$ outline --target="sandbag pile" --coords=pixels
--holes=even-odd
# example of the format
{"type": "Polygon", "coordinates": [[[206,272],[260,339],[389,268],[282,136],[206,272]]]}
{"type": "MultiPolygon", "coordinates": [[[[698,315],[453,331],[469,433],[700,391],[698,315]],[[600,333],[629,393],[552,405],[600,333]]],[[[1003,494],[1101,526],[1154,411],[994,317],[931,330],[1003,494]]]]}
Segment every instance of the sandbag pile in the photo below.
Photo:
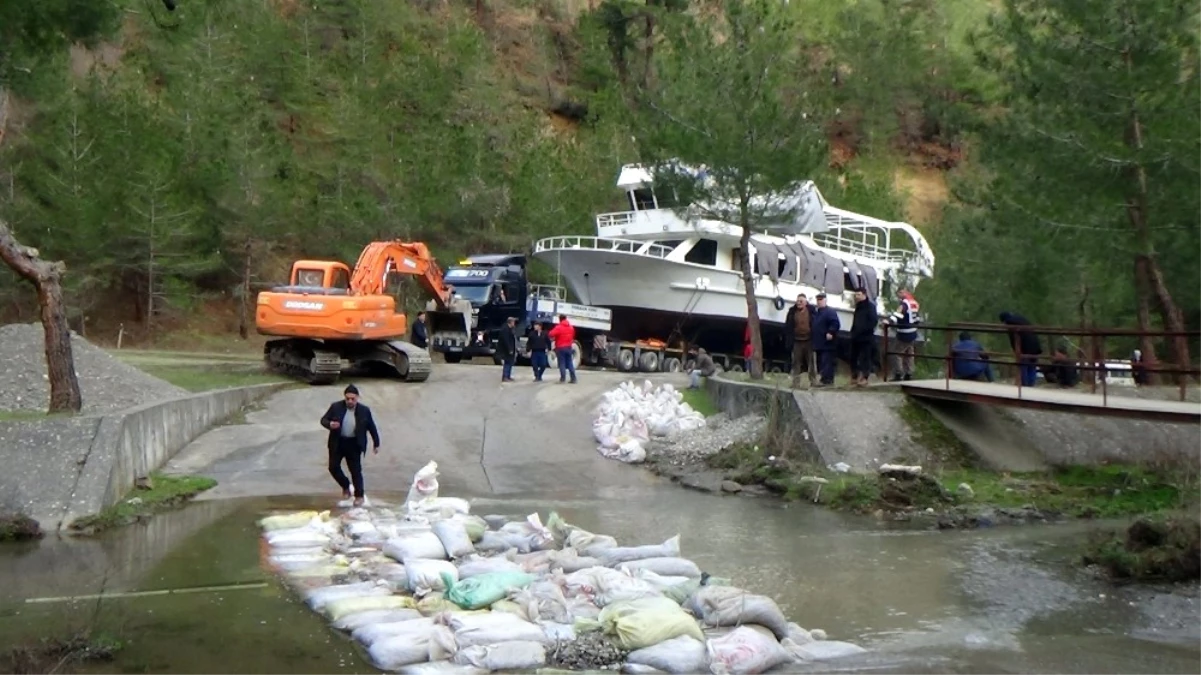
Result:
{"type": "Polygon", "coordinates": [[[669,383],[656,387],[648,380],[640,386],[631,381],[624,382],[619,387],[604,394],[593,427],[594,435],[599,445],[598,450],[603,456],[629,463],[637,463],[646,460],[645,444],[652,437],[670,437],[682,432],[691,431],[705,426],[705,418],[683,401],[683,395],[669,383]]]}
{"type": "Polygon", "coordinates": [[[849,643],[817,640],[825,635],[788,622],[772,599],[733,587],[702,572],[694,562],[681,557],[679,535],[659,544],[624,547],[611,537],[587,532],[550,513],[545,526],[537,514],[513,522],[503,517],[472,515],[466,500],[438,497],[435,462],[420,471],[408,502],[398,508],[381,505],[347,510],[338,516],[310,511],[269,516],[261,520],[268,564],[280,573],[312,609],[325,615],[334,628],[349,633],[377,668],[404,673],[476,673],[544,668],[608,668],[633,673],[712,673],[716,675],[751,675],[788,663],[840,657],[864,651],[849,643]]]}

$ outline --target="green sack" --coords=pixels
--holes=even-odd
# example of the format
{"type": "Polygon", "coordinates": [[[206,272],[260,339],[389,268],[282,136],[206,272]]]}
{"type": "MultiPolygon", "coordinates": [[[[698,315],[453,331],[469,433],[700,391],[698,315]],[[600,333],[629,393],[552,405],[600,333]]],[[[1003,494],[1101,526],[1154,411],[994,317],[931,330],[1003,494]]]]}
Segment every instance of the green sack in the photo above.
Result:
{"type": "Polygon", "coordinates": [[[485,608],[506,597],[509,591],[526,587],[536,580],[535,576],[521,572],[495,572],[480,575],[456,582],[446,573],[442,573],[442,578],[447,587],[445,594],[446,599],[467,610],[471,610],[485,608]]]}
{"type": "Polygon", "coordinates": [[[703,575],[701,579],[692,579],[669,587],[663,590],[663,595],[671,599],[681,605],[698,590],[703,586],[727,586],[731,585],[731,580],[703,575]]]}

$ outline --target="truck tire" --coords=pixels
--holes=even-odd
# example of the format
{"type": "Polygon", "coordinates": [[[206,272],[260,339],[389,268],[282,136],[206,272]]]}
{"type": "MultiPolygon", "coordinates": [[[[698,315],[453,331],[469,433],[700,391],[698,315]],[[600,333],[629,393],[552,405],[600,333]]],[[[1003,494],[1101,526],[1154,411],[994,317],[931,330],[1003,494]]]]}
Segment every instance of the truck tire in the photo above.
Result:
{"type": "Polygon", "coordinates": [[[659,368],[660,357],[657,352],[649,351],[645,351],[640,354],[639,359],[639,370],[642,372],[658,372],[659,368]]]}
{"type": "Polygon", "coordinates": [[[680,359],[675,357],[668,357],[663,360],[661,368],[663,372],[677,373],[682,371],[682,365],[680,359]]]}
{"type": "Polygon", "coordinates": [[[621,349],[618,354],[617,359],[617,365],[620,372],[631,372],[635,366],[635,361],[634,352],[630,349],[621,349]]]}
{"type": "Polygon", "coordinates": [[[583,363],[583,347],[579,341],[574,341],[572,345],[572,360],[573,370],[578,371],[583,363]]]}
{"type": "Polygon", "coordinates": [[[744,372],[744,368],[742,364],[737,363],[733,363],[729,365],[727,370],[730,372],[744,372]]]}
{"type": "Polygon", "coordinates": [[[769,367],[768,372],[773,373],[780,373],[785,372],[779,363],[772,363],[769,367]]]}
{"type": "Polygon", "coordinates": [[[446,353],[444,357],[445,362],[449,364],[456,364],[461,362],[462,358],[462,354],[454,354],[446,353]]]}

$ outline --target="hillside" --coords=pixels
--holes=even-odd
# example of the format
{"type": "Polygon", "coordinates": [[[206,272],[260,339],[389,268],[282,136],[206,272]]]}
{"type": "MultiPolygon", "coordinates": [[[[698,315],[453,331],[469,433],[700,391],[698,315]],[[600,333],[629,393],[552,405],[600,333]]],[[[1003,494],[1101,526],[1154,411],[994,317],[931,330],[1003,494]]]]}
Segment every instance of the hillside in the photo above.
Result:
{"type": "MultiPolygon", "coordinates": [[[[145,0],[117,0],[119,25],[98,43],[74,46],[19,72],[11,84],[0,143],[0,214],[24,241],[67,263],[73,325],[103,339],[122,325],[135,341],[195,323],[216,331],[233,330],[241,290],[282,278],[294,256],[353,258],[366,240],[390,236],[428,242],[443,261],[473,252],[524,250],[539,236],[591,232],[593,213],[622,208],[612,182],[619,164],[639,159],[630,130],[612,110],[615,90],[646,84],[662,25],[680,11],[705,16],[714,3],[677,0],[325,0],[314,4],[291,0],[179,0],[175,13],[145,0]]],[[[995,76],[973,59],[968,37],[999,2],[793,0],[786,8],[799,19],[796,40],[818,87],[810,92],[830,113],[821,120],[829,145],[829,162],[811,172],[829,199],[839,206],[890,219],[906,218],[933,234],[942,220],[956,182],[977,180],[971,130],[997,98],[995,76]]],[[[0,319],[31,320],[35,309],[30,292],[0,276],[0,319]]]]}

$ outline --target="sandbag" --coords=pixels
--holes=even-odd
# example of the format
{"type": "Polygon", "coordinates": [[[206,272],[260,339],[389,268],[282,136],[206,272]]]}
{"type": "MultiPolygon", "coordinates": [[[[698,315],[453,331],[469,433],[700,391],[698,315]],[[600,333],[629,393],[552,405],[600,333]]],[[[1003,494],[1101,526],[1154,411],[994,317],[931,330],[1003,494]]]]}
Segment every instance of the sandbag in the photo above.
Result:
{"type": "Polygon", "coordinates": [[[402,563],[408,559],[420,559],[443,560],[448,558],[447,552],[439,537],[431,531],[399,536],[388,540],[383,547],[383,553],[387,556],[402,563]]]}
{"type": "Polygon", "coordinates": [[[482,536],[488,529],[488,525],[484,519],[478,516],[470,515],[456,516],[456,519],[463,523],[469,538],[472,543],[479,541],[482,536]]]}
{"type": "Polygon", "coordinates": [[[485,574],[501,572],[523,572],[522,566],[503,557],[496,557],[492,558],[476,558],[458,564],[459,579],[467,579],[485,574]]]}
{"type": "Polygon", "coordinates": [[[573,625],[568,623],[546,622],[540,622],[539,624],[542,628],[545,635],[552,643],[559,642],[570,642],[577,639],[577,634],[573,625]]]}
{"type": "Polygon", "coordinates": [[[417,610],[423,616],[429,617],[444,612],[459,609],[456,605],[445,598],[443,592],[431,592],[420,599],[417,603],[417,610]]]}
{"type": "Polygon", "coordinates": [[[509,591],[527,586],[535,581],[537,577],[521,572],[497,572],[476,576],[465,580],[457,581],[447,575],[442,576],[446,588],[445,597],[464,609],[479,609],[487,607],[493,603],[506,597],[509,591]]]}
{"type": "Polygon", "coordinates": [[[646,598],[662,597],[660,591],[649,583],[613,569],[601,567],[585,569],[555,578],[568,597],[582,597],[602,608],[616,602],[646,598]]]}
{"type": "Polygon", "coordinates": [[[560,569],[566,573],[570,573],[591,567],[601,567],[599,559],[592,557],[588,557],[580,556],[577,550],[568,548],[561,551],[549,551],[548,562],[548,568],[552,570],[556,569],[560,569]]]}
{"type": "Polygon", "coordinates": [[[545,646],[541,643],[533,641],[507,641],[488,645],[480,645],[463,648],[455,655],[454,662],[461,665],[468,665],[492,671],[530,670],[544,666],[546,662],[545,646]]]}
{"type": "Polygon", "coordinates": [[[409,590],[418,596],[422,596],[431,591],[445,591],[446,588],[443,575],[448,575],[453,581],[458,579],[458,570],[452,563],[442,560],[414,559],[407,559],[403,561],[405,568],[409,590]]]}
{"type": "Polygon", "coordinates": [[[713,577],[705,577],[702,579],[691,579],[663,590],[664,596],[671,598],[681,605],[685,605],[700,588],[707,586],[729,586],[730,580],[726,579],[721,579],[713,577]]]}
{"type": "Polygon", "coordinates": [[[299,528],[306,525],[315,518],[321,518],[323,514],[327,519],[329,515],[328,511],[320,514],[316,511],[303,511],[289,514],[279,514],[265,517],[258,522],[260,528],[267,532],[278,530],[293,529],[299,528]]]}
{"type": "Polygon", "coordinates": [[[415,609],[375,609],[352,613],[341,618],[333,623],[333,627],[337,629],[352,632],[364,626],[372,624],[394,623],[421,618],[421,614],[415,609]]]}
{"type": "Polygon", "coordinates": [[[368,655],[373,664],[383,670],[396,670],[403,666],[430,661],[431,636],[434,632],[434,626],[416,627],[409,632],[383,637],[373,642],[368,648],[368,655]]]}
{"type": "Polygon", "coordinates": [[[663,597],[656,597],[615,603],[603,609],[595,622],[580,619],[576,623],[577,630],[586,630],[595,627],[614,637],[621,647],[628,650],[642,649],[679,636],[690,636],[699,641],[704,640],[704,635],[695,620],[680,608],[675,602],[663,597]]]}
{"type": "Polygon", "coordinates": [[[816,640],[811,633],[795,623],[790,622],[787,625],[788,630],[787,639],[791,640],[794,644],[799,646],[807,644],[816,640]]]}
{"type": "Polygon", "coordinates": [[[388,595],[349,597],[332,600],[325,605],[324,611],[331,621],[336,621],[355,613],[373,610],[386,610],[411,609],[415,607],[414,599],[408,596],[388,595]]]}
{"type": "Polygon", "coordinates": [[[474,542],[475,551],[489,553],[499,553],[513,548],[508,541],[505,536],[498,532],[493,531],[489,531],[484,533],[478,541],[474,542]]]}
{"type": "Polygon", "coordinates": [[[757,675],[777,666],[793,661],[791,655],[772,637],[748,627],[742,626],[721,637],[713,638],[707,641],[707,647],[710,664],[710,671],[715,675],[757,675]]]}
{"type": "Polygon", "coordinates": [[[675,674],[687,674],[708,672],[709,662],[708,651],[704,641],[691,636],[684,635],[663,641],[654,645],[633,651],[627,657],[626,662],[647,666],[663,672],[675,674]]]}
{"type": "Polygon", "coordinates": [[[451,497],[435,497],[423,501],[420,506],[420,510],[429,513],[446,514],[447,516],[462,515],[467,515],[470,511],[470,505],[468,501],[464,499],[451,497]]]}
{"type": "Polygon", "coordinates": [[[319,611],[329,602],[337,599],[357,596],[380,595],[390,595],[391,591],[373,581],[366,581],[358,583],[343,584],[314,589],[304,594],[306,603],[313,609],[319,611]]]}
{"type": "Polygon", "coordinates": [[[662,576],[675,576],[699,578],[702,573],[698,566],[692,561],[677,557],[656,557],[629,561],[618,564],[618,569],[631,571],[646,570],[662,576]]]}
{"type": "Polygon", "coordinates": [[[330,543],[330,536],[322,532],[305,527],[285,530],[277,530],[268,534],[266,538],[267,542],[273,549],[296,548],[302,547],[307,548],[318,546],[324,546],[330,543]]]}
{"type": "Polygon", "coordinates": [[[423,501],[437,498],[439,487],[437,479],[437,465],[436,461],[431,461],[415,473],[410,490],[406,498],[406,506],[412,508],[423,501]]]}
{"type": "Polygon", "coordinates": [[[456,559],[464,557],[474,552],[474,547],[463,523],[455,520],[444,520],[434,523],[432,527],[433,533],[440,542],[446,553],[452,558],[456,559]]]}
{"type": "Polygon", "coordinates": [[[370,624],[360,627],[351,632],[353,639],[367,646],[371,646],[378,641],[399,635],[418,634],[432,629],[436,624],[432,618],[419,618],[402,621],[370,624]]]}
{"type": "Polygon", "coordinates": [[[752,594],[738,588],[715,586],[707,586],[698,590],[684,605],[708,626],[739,626],[749,624],[761,625],[768,629],[779,639],[787,638],[789,633],[788,621],[774,600],[765,596],[752,594]]]}
{"type": "Polygon", "coordinates": [[[675,557],[680,556],[680,536],[676,535],[659,545],[648,545],[633,547],[618,547],[607,549],[597,555],[605,566],[611,567],[626,562],[650,558],[675,557]]]}
{"type": "Polygon", "coordinates": [[[372,522],[363,520],[361,521],[354,521],[346,524],[343,528],[346,534],[357,540],[366,536],[378,533],[377,526],[372,522]]]}
{"type": "Polygon", "coordinates": [[[665,672],[652,667],[639,664],[634,664],[629,662],[622,664],[621,672],[627,675],[658,675],[665,672]]]}
{"type": "Polygon", "coordinates": [[[401,667],[396,671],[402,675],[486,675],[490,671],[472,666],[465,666],[457,664],[449,660],[440,660],[427,663],[417,663],[401,667]]]}
{"type": "Polygon", "coordinates": [[[454,632],[455,638],[460,648],[510,641],[520,641],[547,642],[547,637],[539,626],[510,613],[483,612],[476,614],[466,614],[452,613],[448,620],[448,625],[454,632]]]}
{"type": "Polygon", "coordinates": [[[868,650],[854,644],[840,641],[814,641],[803,645],[791,644],[787,650],[796,661],[821,661],[847,657],[864,653],[868,650]]]}

